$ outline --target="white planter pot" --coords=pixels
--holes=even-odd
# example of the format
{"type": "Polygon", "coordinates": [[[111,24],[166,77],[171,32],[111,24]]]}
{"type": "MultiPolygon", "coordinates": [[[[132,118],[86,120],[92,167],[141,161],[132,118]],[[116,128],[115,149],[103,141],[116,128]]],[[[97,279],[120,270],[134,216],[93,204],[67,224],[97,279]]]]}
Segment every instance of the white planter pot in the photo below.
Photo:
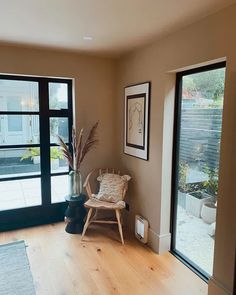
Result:
{"type": "Polygon", "coordinates": [[[205,202],[202,207],[201,213],[201,217],[206,223],[211,224],[215,222],[216,220],[216,207],[214,203],[210,202],[205,202]]]}
{"type": "MultiPolygon", "coordinates": [[[[59,167],[59,159],[51,159],[51,169],[54,170],[58,169],[59,167]]],[[[34,156],[33,159],[33,163],[36,164],[40,164],[40,156],[34,156]]]]}
{"type": "Polygon", "coordinates": [[[51,159],[51,169],[54,170],[58,169],[59,167],[59,159],[51,159]]]}
{"type": "Polygon", "coordinates": [[[40,156],[34,156],[33,159],[33,164],[40,164],[40,156]]]}
{"type": "Polygon", "coordinates": [[[200,199],[190,194],[186,194],[186,212],[190,213],[191,214],[196,217],[200,218],[201,216],[201,211],[202,207],[205,202],[210,200],[211,198],[212,197],[204,193],[204,198],[200,199]]]}
{"type": "Polygon", "coordinates": [[[178,191],[178,206],[180,206],[184,209],[186,209],[186,193],[181,193],[183,192],[178,191]]]}

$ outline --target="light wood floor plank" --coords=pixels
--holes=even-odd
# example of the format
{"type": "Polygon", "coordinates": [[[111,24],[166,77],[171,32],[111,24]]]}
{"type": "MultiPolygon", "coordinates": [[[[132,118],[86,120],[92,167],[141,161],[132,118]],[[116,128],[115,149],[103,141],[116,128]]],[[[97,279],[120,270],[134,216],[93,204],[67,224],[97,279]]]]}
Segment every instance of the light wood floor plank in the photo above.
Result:
{"type": "Polygon", "coordinates": [[[27,246],[27,251],[35,284],[37,295],[109,295],[113,294],[120,295],[191,295],[207,295],[207,284],[198,277],[190,270],[169,253],[162,255],[158,255],[146,246],[141,244],[134,238],[125,236],[125,245],[122,246],[116,226],[106,225],[92,225],[88,230],[82,243],[80,235],[71,235],[65,232],[65,223],[57,223],[48,225],[0,233],[0,243],[2,244],[17,240],[25,240],[27,246]]]}

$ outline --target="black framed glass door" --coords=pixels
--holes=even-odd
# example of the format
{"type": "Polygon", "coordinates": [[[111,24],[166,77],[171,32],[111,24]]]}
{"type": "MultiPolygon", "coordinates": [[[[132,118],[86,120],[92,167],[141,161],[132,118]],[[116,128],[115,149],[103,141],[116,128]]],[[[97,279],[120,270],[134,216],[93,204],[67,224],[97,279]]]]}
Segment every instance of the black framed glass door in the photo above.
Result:
{"type": "Polygon", "coordinates": [[[172,240],[171,251],[179,258],[202,277],[206,280],[212,275],[214,248],[214,239],[216,223],[216,219],[220,149],[224,93],[225,71],[226,62],[223,62],[212,65],[178,73],[176,81],[175,133],[174,138],[173,161],[172,194],[172,240]]]}
{"type": "Polygon", "coordinates": [[[64,197],[67,192],[67,175],[69,171],[69,167],[63,157],[60,149],[57,144],[57,135],[61,136],[67,144],[71,141],[72,117],[72,80],[51,78],[4,75],[0,75],[0,230],[12,229],[14,228],[56,221],[63,219],[65,206],[64,197]]]}

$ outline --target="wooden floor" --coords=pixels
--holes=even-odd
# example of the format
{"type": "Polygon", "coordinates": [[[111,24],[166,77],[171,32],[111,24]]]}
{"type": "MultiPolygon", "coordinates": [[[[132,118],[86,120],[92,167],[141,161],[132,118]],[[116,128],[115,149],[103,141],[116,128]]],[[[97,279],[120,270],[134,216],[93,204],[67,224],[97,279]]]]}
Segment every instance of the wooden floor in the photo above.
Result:
{"type": "Polygon", "coordinates": [[[88,229],[84,242],[80,242],[80,235],[72,235],[68,234],[64,231],[65,223],[59,223],[43,226],[8,232],[0,233],[0,244],[18,240],[25,240],[27,246],[27,251],[35,284],[37,295],[47,295],[102,294],[146,295],[194,295],[207,294],[207,285],[191,271],[169,253],[162,255],[158,255],[153,252],[147,247],[141,244],[133,238],[129,238],[125,235],[125,243],[124,247],[120,242],[118,233],[115,227],[95,225],[88,229]]]}

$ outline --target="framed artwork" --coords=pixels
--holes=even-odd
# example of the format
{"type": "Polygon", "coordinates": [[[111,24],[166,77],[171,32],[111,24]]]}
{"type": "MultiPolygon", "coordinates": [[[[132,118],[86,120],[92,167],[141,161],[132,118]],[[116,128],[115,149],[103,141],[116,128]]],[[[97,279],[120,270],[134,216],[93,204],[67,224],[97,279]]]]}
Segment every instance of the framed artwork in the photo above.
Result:
{"type": "Polygon", "coordinates": [[[148,160],[149,138],[149,114],[150,94],[151,82],[147,82],[139,84],[125,87],[125,111],[124,134],[124,153],[133,156],[146,160],[148,160]]]}

